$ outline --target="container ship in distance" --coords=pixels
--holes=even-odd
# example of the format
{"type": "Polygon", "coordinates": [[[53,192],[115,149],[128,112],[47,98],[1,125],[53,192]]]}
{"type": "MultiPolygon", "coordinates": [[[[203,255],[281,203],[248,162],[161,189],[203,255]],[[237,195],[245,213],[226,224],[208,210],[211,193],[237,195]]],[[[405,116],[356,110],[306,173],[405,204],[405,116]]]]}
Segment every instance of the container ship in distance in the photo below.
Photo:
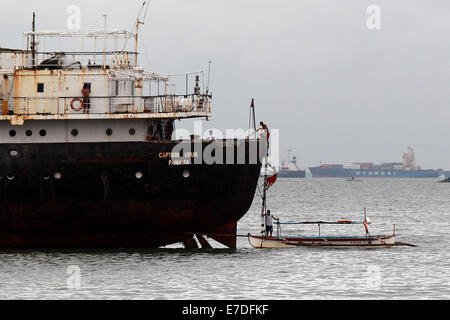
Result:
{"type": "MultiPolygon", "coordinates": [[[[209,118],[211,114],[211,94],[202,86],[201,72],[185,74],[186,88],[182,95],[173,94],[170,76],[144,71],[138,64],[138,34],[120,30],[52,31],[35,31],[33,18],[33,31],[24,34],[24,50],[0,48],[1,105],[0,128],[0,248],[154,248],[181,242],[188,247],[198,247],[197,241],[207,248],[205,234],[229,247],[236,247],[236,224],[248,210],[253,200],[261,167],[259,154],[251,160],[248,151],[254,144],[265,145],[265,141],[257,139],[227,140],[201,140],[193,136],[190,140],[172,141],[175,121],[191,118],[209,118]],[[210,149],[212,143],[216,154],[228,160],[231,154],[237,159],[238,148],[246,148],[244,161],[207,163],[198,156],[210,149]],[[78,50],[50,50],[43,46],[56,39],[56,43],[78,46],[78,50]],[[192,152],[178,153],[172,150],[181,143],[192,152]],[[102,51],[96,51],[95,47],[84,50],[89,44],[101,43],[102,51]],[[128,42],[135,48],[129,49],[122,44],[128,42]]],[[[142,22],[138,17],[136,31],[142,22]]]]}
{"type": "Polygon", "coordinates": [[[309,168],[313,177],[356,177],[379,178],[436,178],[442,175],[443,171],[442,170],[424,169],[416,165],[414,150],[410,146],[407,151],[403,156],[403,163],[383,163],[380,165],[375,165],[372,163],[354,163],[350,165],[336,164],[324,164],[317,167],[313,167],[309,168]]]}

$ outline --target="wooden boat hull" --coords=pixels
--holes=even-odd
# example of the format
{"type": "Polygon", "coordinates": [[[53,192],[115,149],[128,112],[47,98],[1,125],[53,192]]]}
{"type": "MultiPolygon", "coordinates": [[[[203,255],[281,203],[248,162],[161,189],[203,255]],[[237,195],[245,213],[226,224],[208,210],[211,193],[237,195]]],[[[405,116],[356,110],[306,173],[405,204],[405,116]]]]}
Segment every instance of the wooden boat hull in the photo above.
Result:
{"type": "Polygon", "coordinates": [[[254,236],[249,234],[248,237],[250,244],[255,248],[291,248],[300,246],[305,247],[325,247],[348,248],[353,248],[357,247],[364,248],[383,248],[395,246],[397,245],[396,240],[396,235],[386,236],[356,237],[300,237],[292,238],[294,237],[284,238],[270,237],[254,236]]]}

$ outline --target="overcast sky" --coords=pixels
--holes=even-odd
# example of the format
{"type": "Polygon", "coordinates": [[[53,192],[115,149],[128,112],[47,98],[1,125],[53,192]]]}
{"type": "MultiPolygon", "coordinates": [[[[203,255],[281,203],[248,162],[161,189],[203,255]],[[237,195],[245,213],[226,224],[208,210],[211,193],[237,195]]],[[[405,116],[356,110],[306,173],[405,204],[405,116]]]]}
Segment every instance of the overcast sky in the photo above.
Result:
{"type": "MultiPolygon", "coordinates": [[[[213,60],[211,82],[214,99],[213,119],[203,126],[221,128],[248,128],[249,105],[251,98],[255,98],[258,122],[263,119],[271,128],[280,128],[280,148],[283,155],[289,147],[297,154],[301,168],[321,163],[348,163],[356,161],[385,162],[398,162],[410,144],[415,150],[418,164],[430,168],[450,168],[450,0],[388,0],[384,1],[348,0],[276,0],[151,0],[150,8],[142,36],[148,53],[141,56],[141,62],[146,68],[163,73],[174,73],[207,69],[209,60],[213,60]],[[368,30],[366,23],[369,16],[366,11],[371,4],[381,7],[381,30],[368,30]]],[[[4,5],[0,13],[2,33],[0,45],[7,47],[22,47],[21,33],[30,29],[32,12],[36,10],[39,29],[65,29],[67,17],[66,8],[74,3],[82,8],[82,28],[101,28],[103,24],[102,14],[108,13],[108,26],[130,30],[143,1],[32,0],[16,0],[4,5]]]]}

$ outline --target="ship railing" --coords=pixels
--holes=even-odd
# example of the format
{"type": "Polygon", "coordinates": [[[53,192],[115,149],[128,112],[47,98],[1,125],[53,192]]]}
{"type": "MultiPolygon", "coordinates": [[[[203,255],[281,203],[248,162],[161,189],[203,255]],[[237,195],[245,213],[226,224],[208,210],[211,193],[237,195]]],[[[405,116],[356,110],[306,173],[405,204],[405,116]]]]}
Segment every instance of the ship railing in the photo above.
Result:
{"type": "Polygon", "coordinates": [[[98,51],[86,52],[53,52],[36,52],[35,63],[32,63],[31,52],[27,51],[21,53],[21,57],[15,59],[13,68],[18,69],[62,69],[64,70],[93,68],[127,70],[132,70],[136,65],[136,53],[129,51],[114,51],[102,52],[98,51]],[[65,57],[71,63],[67,65],[61,65],[57,61],[53,64],[47,60],[55,58],[60,57],[65,57]]]}
{"type": "Polygon", "coordinates": [[[22,66],[32,67],[36,67],[42,62],[54,56],[63,54],[78,61],[84,66],[85,64],[123,68],[127,68],[130,66],[137,66],[137,61],[138,53],[135,46],[131,49],[133,45],[130,39],[134,39],[136,35],[125,30],[104,28],[106,29],[84,30],[44,30],[28,32],[23,33],[24,51],[28,54],[27,64],[22,66]],[[103,50],[97,50],[99,44],[103,45],[103,50]],[[34,44],[36,47],[36,51],[29,50],[34,44]],[[25,51],[25,43],[27,48],[25,51]]]}
{"type": "Polygon", "coordinates": [[[205,95],[200,95],[192,94],[190,95],[167,95],[155,96],[143,97],[144,103],[144,111],[152,113],[166,113],[189,112],[211,112],[211,96],[205,95]]]}
{"type": "Polygon", "coordinates": [[[74,96],[50,98],[44,97],[14,97],[11,102],[10,113],[16,115],[49,115],[56,114],[60,115],[89,113],[87,114],[111,114],[148,113],[153,114],[176,113],[197,113],[202,114],[211,112],[211,96],[191,94],[192,95],[170,95],[148,96],[144,97],[140,96],[99,96],[91,97],[87,100],[80,96],[74,96]],[[15,106],[13,110],[11,106],[15,106]]]}

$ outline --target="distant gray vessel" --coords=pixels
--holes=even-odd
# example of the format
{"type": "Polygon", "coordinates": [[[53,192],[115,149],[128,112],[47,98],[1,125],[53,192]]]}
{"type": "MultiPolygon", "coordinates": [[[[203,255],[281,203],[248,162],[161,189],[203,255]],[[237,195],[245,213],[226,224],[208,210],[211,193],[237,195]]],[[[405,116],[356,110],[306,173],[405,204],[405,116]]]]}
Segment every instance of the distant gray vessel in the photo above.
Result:
{"type": "Polygon", "coordinates": [[[298,168],[297,163],[297,159],[295,155],[293,155],[291,150],[289,150],[288,153],[288,160],[284,160],[282,161],[282,165],[278,174],[278,177],[283,178],[305,178],[306,174],[305,170],[302,170],[298,168]]]}
{"type": "Polygon", "coordinates": [[[403,154],[403,163],[383,163],[380,165],[375,165],[372,163],[354,163],[350,165],[336,164],[323,164],[317,167],[311,167],[310,170],[313,177],[363,177],[372,178],[376,177],[385,178],[437,178],[444,173],[441,168],[437,170],[429,169],[423,169],[419,166],[416,165],[414,150],[410,146],[407,152],[403,154]]]}

